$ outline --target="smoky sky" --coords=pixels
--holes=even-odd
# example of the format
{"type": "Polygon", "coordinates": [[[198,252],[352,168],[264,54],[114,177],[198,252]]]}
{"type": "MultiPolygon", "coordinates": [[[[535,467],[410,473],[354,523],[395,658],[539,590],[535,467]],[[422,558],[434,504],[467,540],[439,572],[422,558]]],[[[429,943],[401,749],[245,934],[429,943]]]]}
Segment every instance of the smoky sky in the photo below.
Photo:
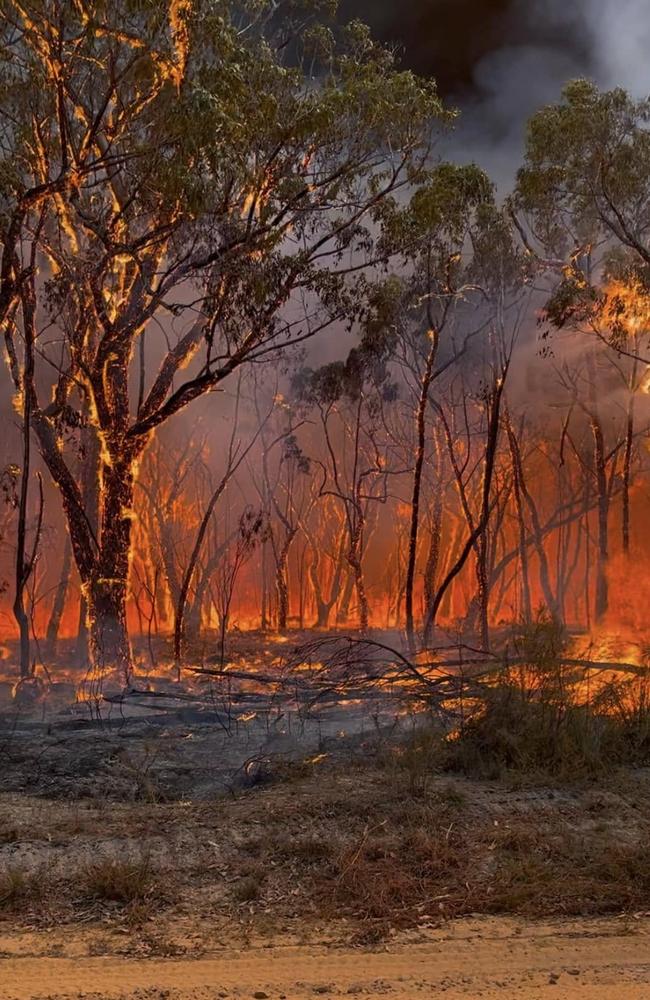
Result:
{"type": "Polygon", "coordinates": [[[342,15],[366,19],[379,39],[395,46],[402,64],[436,79],[442,96],[463,112],[449,152],[457,160],[481,162],[501,188],[510,185],[522,154],[526,120],[538,107],[558,99],[565,84],[574,77],[589,77],[604,88],[623,86],[635,97],[650,96],[650,0],[401,0],[341,0],[342,15]]]}
{"type": "MultiPolygon", "coordinates": [[[[512,15],[512,0],[413,0],[402,3],[391,0],[344,0],[340,8],[344,17],[359,17],[371,26],[375,35],[388,44],[395,45],[403,63],[421,74],[435,76],[442,94],[456,95],[472,87],[475,67],[486,54],[502,46],[506,38],[511,42],[525,44],[538,35],[524,23],[518,23],[512,15]]],[[[549,29],[548,36],[559,45],[567,44],[559,33],[549,29]]]]}

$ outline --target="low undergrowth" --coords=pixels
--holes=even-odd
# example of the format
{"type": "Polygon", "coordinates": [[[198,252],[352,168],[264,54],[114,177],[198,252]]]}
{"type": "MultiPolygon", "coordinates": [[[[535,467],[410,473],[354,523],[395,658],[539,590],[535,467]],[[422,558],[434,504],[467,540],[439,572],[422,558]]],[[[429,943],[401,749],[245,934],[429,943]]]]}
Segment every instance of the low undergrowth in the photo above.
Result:
{"type": "MultiPolygon", "coordinates": [[[[166,829],[182,844],[182,852],[150,843],[152,835],[130,837],[124,809],[114,831],[105,812],[87,814],[84,834],[57,845],[59,868],[45,879],[45,865],[0,867],[0,919],[26,922],[73,921],[80,910],[86,919],[123,919],[129,926],[173,931],[180,911],[192,917],[192,926],[208,928],[216,918],[238,927],[302,933],[315,923],[337,925],[345,918],[346,934],[370,942],[395,927],[422,925],[470,913],[524,914],[528,916],[589,915],[647,910],[650,892],[647,844],[650,837],[650,777],[644,772],[628,772],[624,786],[619,775],[610,787],[524,787],[430,774],[425,786],[411,783],[401,766],[374,759],[342,769],[323,763],[308,776],[183,811],[175,804],[133,805],[133,831],[139,830],[146,810],[149,830],[166,829]],[[98,846],[111,839],[111,859],[93,848],[93,836],[98,846]],[[83,852],[97,860],[81,862],[83,852]]],[[[43,844],[47,846],[47,826],[41,817],[43,844]]]]}
{"type": "MultiPolygon", "coordinates": [[[[624,676],[576,666],[563,657],[569,640],[562,626],[542,611],[534,621],[514,628],[503,666],[476,680],[469,678],[473,704],[451,733],[442,734],[428,754],[430,768],[460,772],[468,776],[491,779],[516,776],[527,781],[569,781],[602,777],[618,769],[650,765],[650,680],[643,674],[624,676]]],[[[420,733],[421,744],[427,738],[420,733]]]]}
{"type": "Polygon", "coordinates": [[[42,869],[32,870],[16,865],[0,866],[0,915],[10,914],[38,903],[47,895],[51,888],[46,874],[42,869]]]}
{"type": "Polygon", "coordinates": [[[481,778],[497,779],[515,775],[529,781],[561,780],[571,782],[583,778],[594,778],[613,773],[617,768],[647,766],[650,762],[650,714],[647,709],[616,712],[610,707],[587,705],[530,696],[515,684],[501,683],[487,693],[482,710],[450,737],[440,741],[436,764],[441,769],[481,778]]]}

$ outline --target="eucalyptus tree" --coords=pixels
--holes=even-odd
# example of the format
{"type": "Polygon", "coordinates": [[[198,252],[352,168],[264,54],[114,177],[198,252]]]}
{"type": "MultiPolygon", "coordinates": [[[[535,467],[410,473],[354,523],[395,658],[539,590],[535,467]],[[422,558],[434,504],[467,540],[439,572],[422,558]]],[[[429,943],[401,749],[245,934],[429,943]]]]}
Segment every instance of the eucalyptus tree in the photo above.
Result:
{"type": "MultiPolygon", "coordinates": [[[[373,342],[392,352],[401,369],[410,398],[414,425],[414,448],[410,488],[410,525],[405,584],[406,634],[411,651],[416,647],[414,603],[424,477],[427,466],[441,470],[439,450],[441,433],[446,424],[443,389],[434,392],[443,375],[453,375],[457,361],[475,369],[475,358],[489,358],[486,380],[494,385],[485,395],[488,410],[494,407],[485,448],[486,458],[482,514],[470,526],[470,545],[439,594],[433,581],[425,579],[425,631],[429,637],[443,594],[473,549],[476,555],[479,584],[486,592],[484,548],[491,504],[490,494],[500,426],[500,405],[513,342],[521,317],[520,307],[528,282],[528,267],[515,245],[511,221],[497,205],[491,180],[477,167],[440,163],[431,169],[403,210],[390,201],[382,207],[391,239],[401,248],[403,269],[399,290],[392,293],[396,306],[380,331],[374,331],[373,342]]],[[[433,537],[425,572],[434,569],[438,561],[437,540],[433,537]]],[[[432,530],[439,537],[440,529],[434,503],[432,530]]],[[[434,493],[445,490],[441,480],[430,485],[434,493]]]]}
{"type": "MultiPolygon", "coordinates": [[[[638,392],[645,387],[650,359],[650,100],[635,100],[621,89],[602,92],[590,81],[576,80],[566,88],[561,102],[539,110],[529,122],[525,158],[510,205],[529,253],[549,278],[545,318],[552,327],[580,332],[593,340],[589,352],[602,347],[625,390],[627,411],[622,494],[622,547],[627,554],[630,546],[630,492],[636,433],[635,405],[638,392]]],[[[602,432],[599,418],[592,421],[597,465],[602,465],[602,432]]],[[[606,604],[606,584],[603,577],[597,602],[602,614],[606,604]]],[[[607,500],[602,500],[601,522],[605,523],[607,500]]],[[[607,545],[602,543],[600,559],[607,562],[607,545]]],[[[607,491],[601,481],[601,496],[607,491]]]]}
{"type": "MultiPolygon", "coordinates": [[[[434,407],[443,425],[450,459],[469,533],[458,554],[435,589],[426,610],[423,632],[425,643],[431,639],[437,616],[446,593],[473,552],[475,558],[481,639],[485,649],[489,646],[488,623],[490,544],[488,533],[493,512],[498,508],[504,485],[497,482],[504,393],[514,351],[529,304],[531,272],[527,262],[516,246],[513,230],[506,212],[492,202],[481,204],[477,213],[477,224],[471,232],[471,259],[467,265],[467,282],[475,310],[480,300],[485,323],[485,334],[481,349],[460,373],[463,398],[467,396],[480,416],[479,427],[469,435],[480,442],[478,464],[474,470],[479,480],[477,511],[473,516],[462,497],[465,459],[461,446],[450,432],[444,406],[435,401],[434,407]]],[[[469,331],[483,329],[474,322],[469,331]]]]}
{"type": "Polygon", "coordinates": [[[29,419],[45,463],[59,491],[88,610],[91,661],[99,670],[117,668],[127,679],[132,667],[126,615],[134,485],[141,457],[155,430],[200,396],[217,390],[242,364],[266,361],[281,348],[314,336],[336,322],[362,294],[364,271],[386,257],[380,208],[389,195],[417,182],[436,131],[448,120],[433,85],[396,68],[390,54],[372,42],[366,29],[356,23],[339,30],[324,20],[331,3],[215,0],[0,0],[0,318],[16,392],[29,400],[29,419]],[[88,511],[72,462],[70,441],[84,433],[96,446],[85,449],[98,490],[96,514],[88,511]]]}
{"type": "Polygon", "coordinates": [[[582,264],[581,268],[565,271],[564,276],[577,282],[580,273],[588,280],[587,266],[594,253],[599,252],[611,263],[623,261],[647,278],[650,267],[650,100],[635,101],[622,89],[603,92],[587,80],[576,80],[566,87],[561,103],[544,107],[532,116],[528,126],[525,161],[519,172],[512,206],[525,214],[531,238],[530,251],[536,253],[536,245],[560,262],[582,264]]]}
{"type": "Polygon", "coordinates": [[[524,164],[518,173],[516,188],[509,202],[511,214],[533,263],[550,278],[547,318],[556,327],[585,325],[602,342],[608,343],[619,355],[648,362],[650,271],[650,100],[635,101],[622,89],[603,92],[586,80],[575,80],[565,89],[561,103],[541,108],[529,121],[524,164]]]}

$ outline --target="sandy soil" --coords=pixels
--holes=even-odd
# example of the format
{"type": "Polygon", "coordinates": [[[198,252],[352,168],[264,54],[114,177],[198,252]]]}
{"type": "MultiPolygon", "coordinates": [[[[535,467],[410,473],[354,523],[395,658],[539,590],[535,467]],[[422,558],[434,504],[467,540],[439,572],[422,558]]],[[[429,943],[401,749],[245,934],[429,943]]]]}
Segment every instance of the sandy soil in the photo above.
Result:
{"type": "Polygon", "coordinates": [[[367,998],[392,997],[396,1000],[427,997],[468,998],[552,997],[556,1000],[639,1000],[650,997],[650,923],[647,919],[535,924],[492,918],[457,922],[415,939],[396,939],[378,951],[320,946],[254,948],[243,951],[206,953],[199,957],[135,958],[109,953],[80,955],[88,945],[68,930],[64,935],[25,934],[0,941],[0,999],[5,1000],[79,998],[153,1000],[207,1000],[226,997],[249,997],[294,1000],[317,996],[359,995],[367,998]]]}

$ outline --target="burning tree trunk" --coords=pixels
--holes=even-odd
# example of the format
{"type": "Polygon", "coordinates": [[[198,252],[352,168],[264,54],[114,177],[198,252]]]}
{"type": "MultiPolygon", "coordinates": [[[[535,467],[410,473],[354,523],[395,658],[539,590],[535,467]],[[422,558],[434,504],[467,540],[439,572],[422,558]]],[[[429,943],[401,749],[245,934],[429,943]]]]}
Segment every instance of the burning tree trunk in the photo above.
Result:
{"type": "MultiPolygon", "coordinates": [[[[99,532],[95,531],[87,513],[82,492],[62,456],[53,425],[40,409],[34,407],[32,421],[41,446],[41,453],[60,490],[68,522],[71,543],[81,581],[82,593],[86,609],[91,661],[101,674],[114,668],[127,684],[131,674],[131,652],[127,629],[126,606],[131,545],[134,481],[137,464],[146,440],[126,441],[122,435],[104,436],[95,472],[97,478],[99,532]]],[[[122,386],[126,386],[126,370],[122,369],[124,376],[122,386]]]]}
{"type": "MultiPolygon", "coordinates": [[[[90,421],[90,407],[86,393],[82,402],[80,440],[78,461],[81,485],[81,502],[84,516],[89,528],[93,540],[99,537],[99,474],[100,446],[96,429],[90,421]]],[[[83,585],[80,590],[80,601],[75,656],[77,662],[88,665],[90,661],[90,653],[88,607],[83,585]]]]}

